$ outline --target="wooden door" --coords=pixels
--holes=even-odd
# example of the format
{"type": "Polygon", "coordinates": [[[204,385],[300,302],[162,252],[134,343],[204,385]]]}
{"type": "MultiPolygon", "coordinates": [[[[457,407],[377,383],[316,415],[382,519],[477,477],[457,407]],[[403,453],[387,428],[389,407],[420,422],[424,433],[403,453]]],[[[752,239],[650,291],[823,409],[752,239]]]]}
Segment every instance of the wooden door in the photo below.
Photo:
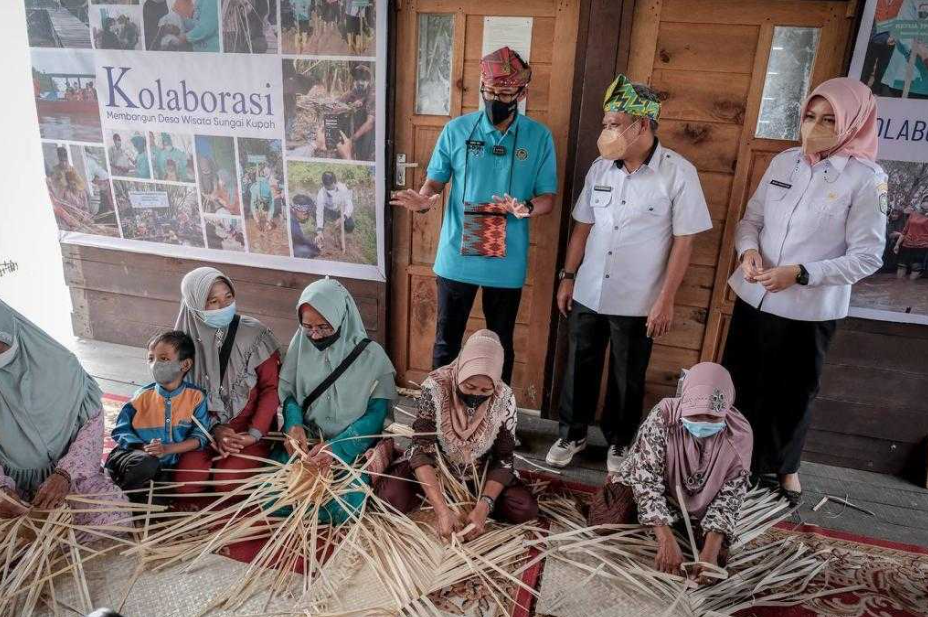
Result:
{"type": "MultiPolygon", "coordinates": [[[[408,166],[404,185],[394,183],[394,189],[421,187],[431,153],[442,128],[451,118],[477,110],[479,99],[479,62],[483,51],[485,17],[531,17],[531,43],[529,60],[534,75],[528,91],[526,114],[551,128],[556,146],[559,182],[562,187],[568,135],[575,50],[580,0],[403,0],[397,13],[395,152],[405,157],[408,166]],[[438,57],[442,40],[424,41],[427,16],[441,16],[451,28],[444,44],[451,46],[448,108],[437,111],[447,93],[427,92],[422,84],[417,92],[420,42],[424,50],[423,63],[438,57]],[[422,103],[426,97],[433,100],[428,106],[422,103]]],[[[390,351],[401,384],[419,383],[430,370],[437,312],[435,278],[432,271],[443,214],[439,209],[427,214],[412,214],[400,208],[393,211],[393,243],[390,351]]],[[[561,206],[559,197],[553,213],[532,221],[528,272],[515,332],[515,363],[513,385],[520,406],[537,409],[542,403],[555,280],[561,206]]],[[[468,325],[468,333],[484,326],[479,295],[468,325]]]]}
{"type": "Polygon", "coordinates": [[[844,73],[857,0],[638,0],[633,27],[629,72],[632,79],[649,83],[663,96],[663,110],[658,134],[662,142],[696,165],[715,226],[698,237],[689,271],[678,295],[674,331],[656,344],[648,374],[648,402],[673,393],[680,369],[703,360],[720,359],[734,299],[725,281],[734,267],[733,234],[748,199],[774,155],[799,143],[790,139],[756,138],[771,51],[790,54],[790,50],[773,44],[777,28],[816,29],[817,41],[809,77],[810,89],[825,80],[844,73]]]}

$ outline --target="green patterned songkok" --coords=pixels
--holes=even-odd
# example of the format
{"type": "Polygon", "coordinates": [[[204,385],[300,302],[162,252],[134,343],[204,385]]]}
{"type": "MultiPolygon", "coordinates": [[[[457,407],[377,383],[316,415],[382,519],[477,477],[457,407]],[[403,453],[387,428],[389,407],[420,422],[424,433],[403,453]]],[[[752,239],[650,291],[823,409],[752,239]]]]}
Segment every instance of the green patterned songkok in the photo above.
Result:
{"type": "Polygon", "coordinates": [[[619,74],[606,91],[603,106],[604,112],[620,112],[639,117],[647,117],[657,122],[660,114],[660,102],[643,99],[635,90],[632,84],[625,75],[619,74]]]}

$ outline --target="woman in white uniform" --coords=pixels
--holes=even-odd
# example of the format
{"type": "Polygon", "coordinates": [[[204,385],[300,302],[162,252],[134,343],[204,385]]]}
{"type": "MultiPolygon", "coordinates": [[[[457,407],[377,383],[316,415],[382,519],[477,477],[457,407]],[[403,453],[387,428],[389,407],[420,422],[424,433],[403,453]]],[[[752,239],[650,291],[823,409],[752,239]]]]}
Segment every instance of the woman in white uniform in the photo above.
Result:
{"type": "Polygon", "coordinates": [[[801,111],[802,147],[785,150],[771,161],[736,230],[736,248],[742,266],[728,281],[738,296],[722,363],[732,375],[742,411],[752,425],[755,440],[752,473],[774,480],[793,505],[801,503],[800,460],[811,417],[811,404],[817,393],[825,356],[839,320],[847,316],[852,285],[880,268],[884,244],[887,176],[875,161],[877,153],[877,115],[875,98],[865,84],[849,78],[836,78],[819,85],[805,101],[801,111]]]}

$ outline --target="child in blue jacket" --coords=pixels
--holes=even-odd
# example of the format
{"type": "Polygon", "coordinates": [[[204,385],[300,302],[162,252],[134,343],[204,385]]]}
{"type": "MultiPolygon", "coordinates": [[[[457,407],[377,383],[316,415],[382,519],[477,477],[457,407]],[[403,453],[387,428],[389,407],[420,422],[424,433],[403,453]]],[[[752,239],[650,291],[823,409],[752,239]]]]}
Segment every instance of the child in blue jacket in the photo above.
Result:
{"type": "MultiPolygon", "coordinates": [[[[182,453],[206,447],[210,441],[203,429],[210,430],[206,391],[183,379],[193,366],[195,353],[194,342],[185,332],[171,331],[154,337],[148,345],[148,363],[155,381],[137,391],[121,410],[111,435],[118,445],[108,456],[106,467],[115,484],[126,491],[144,488],[174,466],[182,453]]],[[[147,501],[147,493],[130,493],[130,500],[147,501]]]]}

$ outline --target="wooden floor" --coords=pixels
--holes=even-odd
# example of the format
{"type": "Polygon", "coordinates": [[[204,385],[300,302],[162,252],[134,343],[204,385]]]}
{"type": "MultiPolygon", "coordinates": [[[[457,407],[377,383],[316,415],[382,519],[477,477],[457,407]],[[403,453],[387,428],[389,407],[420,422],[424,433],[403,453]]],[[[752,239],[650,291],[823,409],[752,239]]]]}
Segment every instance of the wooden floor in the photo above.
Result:
{"type": "MultiPolygon", "coordinates": [[[[792,520],[796,523],[804,523],[902,543],[928,546],[928,490],[892,476],[805,462],[801,472],[806,502],[792,520]],[[830,502],[814,513],[810,508],[818,503],[824,494],[839,497],[873,512],[875,517],[830,502]]],[[[98,381],[106,393],[128,396],[137,388],[150,382],[144,349],[78,339],[76,351],[84,366],[98,381]]],[[[530,414],[520,414],[519,435],[522,443],[519,454],[529,461],[543,466],[545,453],[556,436],[556,423],[530,414]]],[[[606,445],[598,430],[592,430],[589,449],[575,459],[575,465],[563,472],[562,477],[592,485],[599,485],[604,481],[606,445]]],[[[414,404],[408,400],[397,403],[400,408],[413,412],[414,404]]],[[[397,421],[409,423],[409,417],[401,413],[394,413],[397,421]]],[[[518,460],[519,468],[533,468],[529,462],[518,460]]]]}

